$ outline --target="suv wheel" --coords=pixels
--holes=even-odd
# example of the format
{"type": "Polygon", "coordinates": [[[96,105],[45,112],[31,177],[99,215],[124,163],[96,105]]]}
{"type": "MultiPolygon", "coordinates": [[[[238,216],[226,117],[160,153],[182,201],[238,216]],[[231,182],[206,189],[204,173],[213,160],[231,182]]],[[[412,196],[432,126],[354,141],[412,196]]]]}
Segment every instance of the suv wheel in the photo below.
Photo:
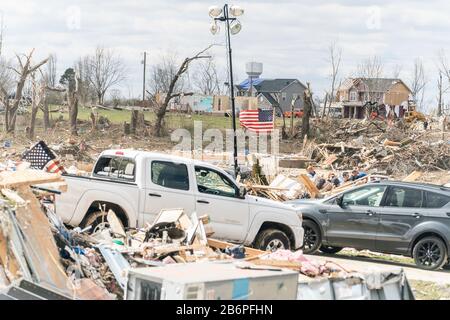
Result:
{"type": "Polygon", "coordinates": [[[328,246],[322,245],[319,250],[324,253],[330,254],[334,254],[339,252],[343,249],[342,247],[338,247],[328,246]]]}
{"type": "Polygon", "coordinates": [[[274,252],[279,249],[285,249],[289,250],[291,247],[290,241],[287,235],[282,231],[275,229],[267,229],[260,232],[255,242],[255,247],[261,250],[274,252]]]}
{"type": "Polygon", "coordinates": [[[321,235],[320,230],[316,223],[310,220],[304,220],[303,223],[304,235],[303,248],[303,252],[306,254],[311,254],[317,251],[321,245],[321,235]]]}
{"type": "Polygon", "coordinates": [[[413,249],[413,257],[416,264],[418,267],[429,270],[435,270],[440,268],[447,263],[447,249],[444,243],[440,238],[431,236],[433,237],[426,237],[417,242],[413,249]]]}

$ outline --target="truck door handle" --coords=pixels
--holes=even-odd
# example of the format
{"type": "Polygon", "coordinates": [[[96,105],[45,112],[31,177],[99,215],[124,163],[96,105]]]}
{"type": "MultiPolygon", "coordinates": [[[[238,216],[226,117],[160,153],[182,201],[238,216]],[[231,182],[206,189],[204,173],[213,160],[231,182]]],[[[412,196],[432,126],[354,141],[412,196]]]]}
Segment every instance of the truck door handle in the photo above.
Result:
{"type": "Polygon", "coordinates": [[[368,210],[367,213],[368,216],[372,216],[376,214],[377,213],[371,210],[368,210]]]}
{"type": "Polygon", "coordinates": [[[156,193],[150,193],[147,195],[154,197],[161,197],[161,195],[156,193]]]}
{"type": "Polygon", "coordinates": [[[418,219],[422,217],[422,215],[418,213],[414,213],[413,215],[412,213],[412,216],[418,219]]]}
{"type": "Polygon", "coordinates": [[[205,200],[197,200],[197,203],[208,204],[209,204],[209,202],[205,200]]]}

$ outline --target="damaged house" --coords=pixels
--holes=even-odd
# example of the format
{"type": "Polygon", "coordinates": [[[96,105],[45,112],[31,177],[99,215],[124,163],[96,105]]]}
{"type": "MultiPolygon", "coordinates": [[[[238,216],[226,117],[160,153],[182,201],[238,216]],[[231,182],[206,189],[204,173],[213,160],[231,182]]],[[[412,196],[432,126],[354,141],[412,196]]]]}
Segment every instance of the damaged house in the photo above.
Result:
{"type": "Polygon", "coordinates": [[[281,112],[291,111],[291,105],[293,100],[295,99],[294,110],[303,110],[303,93],[306,89],[306,86],[296,79],[248,79],[237,85],[237,96],[252,96],[257,98],[258,104],[259,107],[268,108],[275,108],[278,114],[281,112]]]}
{"type": "Polygon", "coordinates": [[[390,114],[396,118],[402,118],[407,111],[411,111],[410,100],[411,91],[405,83],[401,79],[385,78],[347,78],[340,86],[337,91],[336,98],[336,102],[333,104],[333,108],[339,108],[342,118],[364,119],[366,115],[367,106],[374,106],[370,112],[376,112],[380,117],[385,118],[390,114]]]}

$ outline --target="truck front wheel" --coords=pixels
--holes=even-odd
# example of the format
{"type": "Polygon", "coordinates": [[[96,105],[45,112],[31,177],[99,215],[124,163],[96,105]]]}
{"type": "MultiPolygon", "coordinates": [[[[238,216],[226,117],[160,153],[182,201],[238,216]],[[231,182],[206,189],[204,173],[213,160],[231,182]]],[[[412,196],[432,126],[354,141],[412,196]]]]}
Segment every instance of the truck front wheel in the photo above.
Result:
{"type": "Polygon", "coordinates": [[[261,250],[274,252],[279,249],[290,249],[291,247],[290,241],[287,235],[283,231],[276,229],[267,229],[260,232],[257,237],[255,241],[255,247],[261,250]]]}

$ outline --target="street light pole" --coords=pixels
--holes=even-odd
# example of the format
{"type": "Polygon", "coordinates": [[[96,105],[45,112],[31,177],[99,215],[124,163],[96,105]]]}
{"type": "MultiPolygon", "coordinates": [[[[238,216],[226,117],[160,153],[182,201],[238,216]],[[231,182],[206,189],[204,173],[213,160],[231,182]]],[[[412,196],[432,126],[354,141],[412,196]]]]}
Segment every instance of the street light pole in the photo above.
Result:
{"type": "Polygon", "coordinates": [[[233,143],[234,174],[237,178],[239,172],[238,161],[237,146],[236,123],[236,111],[235,104],[234,85],[231,42],[231,35],[237,34],[241,29],[241,25],[236,17],[243,14],[244,10],[238,6],[233,6],[229,7],[227,3],[221,8],[216,6],[210,7],[209,12],[214,21],[211,27],[211,31],[214,35],[220,30],[216,21],[225,22],[226,26],[226,39],[228,50],[229,65],[230,93],[232,112],[233,143]]]}
{"type": "Polygon", "coordinates": [[[229,56],[230,82],[230,93],[231,97],[232,115],[233,140],[233,147],[234,169],[235,176],[236,178],[239,172],[238,161],[237,146],[236,123],[236,114],[235,105],[234,86],[233,71],[232,60],[232,53],[230,35],[230,19],[228,13],[228,4],[224,4],[224,16],[226,20],[227,31],[226,36],[227,34],[228,56],[229,56]]]}

